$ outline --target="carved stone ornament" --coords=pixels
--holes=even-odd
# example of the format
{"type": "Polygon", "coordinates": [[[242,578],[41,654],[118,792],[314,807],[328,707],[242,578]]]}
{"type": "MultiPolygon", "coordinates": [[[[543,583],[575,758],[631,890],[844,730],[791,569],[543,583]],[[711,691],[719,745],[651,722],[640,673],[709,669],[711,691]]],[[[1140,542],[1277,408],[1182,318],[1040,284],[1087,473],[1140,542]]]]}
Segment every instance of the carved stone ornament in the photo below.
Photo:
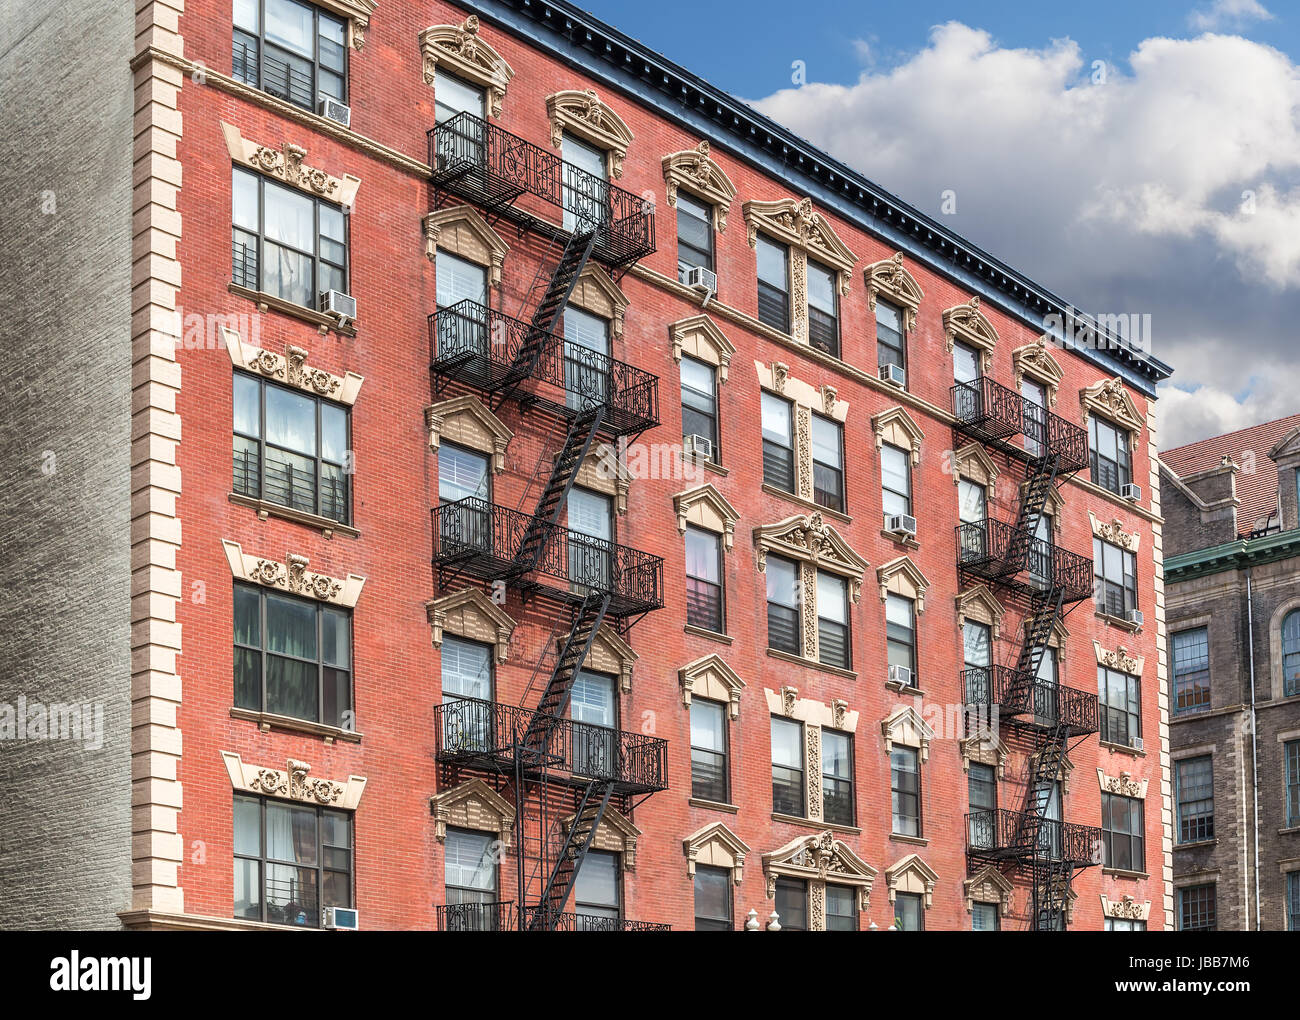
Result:
{"type": "Polygon", "coordinates": [[[1140,544],[1140,532],[1126,532],[1123,523],[1117,516],[1108,522],[1104,522],[1097,518],[1093,512],[1089,510],[1089,515],[1094,536],[1106,542],[1113,544],[1130,551],[1136,551],[1140,544]]]}
{"type": "Polygon", "coordinates": [[[774,898],[777,877],[798,878],[824,887],[827,882],[855,887],[858,891],[860,911],[869,908],[871,891],[877,874],[876,870],[868,865],[845,843],[837,838],[831,829],[796,839],[777,850],[763,855],[763,867],[766,878],[767,898],[774,898]]]}
{"type": "Polygon", "coordinates": [[[363,379],[360,375],[350,372],[341,377],[308,365],[305,361],[309,355],[305,349],[287,344],[284,356],[243,343],[238,332],[223,326],[222,331],[228,351],[235,366],[314,395],[330,399],[349,406],[356,402],[363,379]]]}
{"type": "Polygon", "coordinates": [[[915,330],[917,316],[924,293],[915,279],[903,265],[903,256],[900,251],[891,257],[868,265],[864,270],[869,309],[875,310],[878,295],[882,295],[887,299],[901,306],[906,312],[906,332],[915,330]]]}
{"type": "Polygon", "coordinates": [[[622,177],[622,165],[633,137],[631,130],[613,109],[601,100],[593,89],[559,91],[547,97],[546,103],[553,148],[561,148],[566,130],[607,152],[609,174],[616,179],[622,177]]]}
{"type": "Polygon", "coordinates": [[[818,566],[846,577],[849,581],[851,599],[856,604],[860,599],[863,573],[869,565],[867,561],[853,551],[835,529],[827,523],[819,512],[806,516],[794,516],[776,524],[759,527],[754,530],[758,571],[765,572],[767,555],[769,551],[818,566]]]}
{"type": "Polygon", "coordinates": [[[355,607],[366,578],[351,573],[345,580],[307,570],[310,562],[306,556],[289,553],[284,562],[244,554],[239,543],[223,539],[222,544],[234,577],[243,580],[325,602],[351,607],[355,607]]]}
{"type": "Polygon", "coordinates": [[[1012,354],[1015,371],[1015,388],[1019,390],[1025,377],[1028,376],[1044,384],[1046,390],[1049,408],[1056,406],[1060,382],[1063,377],[1063,369],[1047,348],[1047,336],[1040,336],[1035,342],[1015,349],[1012,354]]]}
{"type": "Polygon", "coordinates": [[[728,211],[737,191],[735,186],[716,162],[710,158],[710,144],[707,139],[701,141],[695,149],[678,152],[663,156],[662,165],[666,188],[666,201],[670,207],[676,207],[678,189],[681,187],[708,203],[713,211],[714,226],[720,234],[725,231],[728,211]]]}
{"type": "Polygon", "coordinates": [[[1132,432],[1139,432],[1143,426],[1143,417],[1132,398],[1125,388],[1120,377],[1104,380],[1080,391],[1081,406],[1085,416],[1090,413],[1096,413],[1115,422],[1132,432]]]}
{"type": "Polygon", "coordinates": [[[310,777],[312,765],[296,759],[288,758],[284,769],[280,769],[244,764],[239,753],[222,751],[222,757],[234,790],[317,805],[332,806],[347,810],[355,810],[365,787],[367,779],[353,775],[344,781],[310,777]]]}
{"type": "Polygon", "coordinates": [[[811,199],[806,197],[801,199],[788,198],[770,202],[748,201],[742,207],[747,229],[747,240],[750,247],[755,249],[760,230],[796,248],[804,257],[792,260],[793,290],[792,298],[797,304],[802,283],[806,301],[806,281],[802,281],[799,274],[806,271],[807,257],[828,264],[837,271],[839,292],[846,295],[849,291],[851,274],[858,258],[840,239],[826,219],[814,209],[811,199]]]}
{"type": "Polygon", "coordinates": [[[238,127],[222,122],[222,128],[230,157],[233,161],[254,171],[312,195],[342,205],[346,211],[354,205],[361,180],[348,173],[338,178],[305,163],[307,152],[302,146],[287,142],[278,147],[264,145],[242,138],[238,127]]]}
{"type": "Polygon", "coordinates": [[[976,294],[968,302],[945,309],[942,313],[942,321],[945,334],[947,351],[952,353],[956,341],[960,339],[975,345],[984,351],[983,360],[985,369],[989,368],[989,355],[998,342],[998,333],[981,308],[979,298],[976,294]]]}
{"type": "Polygon", "coordinates": [[[1102,893],[1101,898],[1103,914],[1106,918],[1144,921],[1148,921],[1151,905],[1150,901],[1139,902],[1131,895],[1125,894],[1119,901],[1112,901],[1102,893]]]}
{"type": "Polygon", "coordinates": [[[420,33],[419,41],[423,57],[423,73],[425,84],[436,87],[436,70],[440,63],[453,75],[483,87],[487,94],[488,106],[493,117],[499,118],[508,86],[514,75],[513,69],[480,34],[480,23],[477,16],[471,15],[458,25],[448,24],[432,26],[420,33]]]}
{"type": "Polygon", "coordinates": [[[1098,778],[1101,792],[1113,794],[1136,799],[1145,799],[1148,786],[1148,780],[1138,780],[1130,772],[1124,771],[1117,776],[1108,775],[1102,769],[1098,768],[1098,778]]]}
{"type": "Polygon", "coordinates": [[[793,686],[782,686],[780,690],[782,701],[783,712],[788,716],[794,712],[798,702],[798,689],[793,686]]]}

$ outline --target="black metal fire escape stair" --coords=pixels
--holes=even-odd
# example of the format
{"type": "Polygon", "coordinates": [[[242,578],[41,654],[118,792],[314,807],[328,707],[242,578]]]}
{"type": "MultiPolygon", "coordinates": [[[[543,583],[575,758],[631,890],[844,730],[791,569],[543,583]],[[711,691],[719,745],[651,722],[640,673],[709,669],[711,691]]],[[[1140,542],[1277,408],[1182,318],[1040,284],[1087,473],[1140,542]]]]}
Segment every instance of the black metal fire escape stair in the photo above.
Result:
{"type": "Polygon", "coordinates": [[[583,790],[572,824],[567,831],[556,855],[556,863],[547,880],[537,908],[533,911],[528,923],[529,930],[552,930],[571,893],[583,860],[589,850],[610,802],[614,786],[613,777],[593,780],[583,790]]]}

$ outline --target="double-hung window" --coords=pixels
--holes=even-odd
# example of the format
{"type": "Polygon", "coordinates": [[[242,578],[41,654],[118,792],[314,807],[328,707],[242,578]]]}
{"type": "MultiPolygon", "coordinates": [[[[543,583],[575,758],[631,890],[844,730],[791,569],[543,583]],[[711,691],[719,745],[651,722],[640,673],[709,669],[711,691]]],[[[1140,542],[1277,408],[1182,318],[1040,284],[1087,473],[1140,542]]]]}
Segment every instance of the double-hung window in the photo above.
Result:
{"type": "Polygon", "coordinates": [[[1300,931],[1300,872],[1293,871],[1286,874],[1287,909],[1288,931],[1300,931]]]}
{"type": "Polygon", "coordinates": [[[1179,931],[1209,932],[1217,930],[1216,887],[1213,883],[1186,887],[1178,889],[1179,931]]]}
{"type": "Polygon", "coordinates": [[[1094,569],[1097,612],[1122,619],[1127,612],[1138,608],[1135,553],[1094,537],[1094,569]]]}
{"type": "Polygon", "coordinates": [[[848,615],[848,586],[844,578],[818,570],[817,575],[817,604],[819,661],[824,664],[845,669],[851,668],[851,638],[848,615]]]}
{"type": "Polygon", "coordinates": [[[234,283],[253,291],[263,292],[294,305],[318,310],[320,295],[330,290],[348,292],[346,216],[340,206],[320,200],[241,168],[233,170],[232,232],[232,266],[234,283]]]}
{"type": "Polygon", "coordinates": [[[351,611],[238,582],[234,587],[234,704],[238,708],[352,729],[351,611]]]}
{"type": "Polygon", "coordinates": [[[793,414],[790,402],[764,391],[761,398],[761,418],[763,473],[764,483],[786,492],[793,492],[795,487],[795,467],[792,425],[793,414]]]}
{"type": "Polygon", "coordinates": [[[732,881],[730,869],[697,864],[695,869],[694,892],[695,931],[728,931],[733,929],[732,881]]]}
{"type": "Polygon", "coordinates": [[[491,833],[448,828],[445,843],[445,859],[446,931],[489,931],[498,929],[501,916],[499,912],[498,869],[493,851],[494,838],[491,833]]]}
{"type": "Polygon", "coordinates": [[[606,931],[617,930],[622,908],[622,883],[618,853],[592,850],[582,859],[574,885],[574,898],[577,930],[606,931]]]}
{"type": "MultiPolygon", "coordinates": [[[[707,441],[708,447],[707,459],[714,464],[720,463],[716,369],[707,363],[684,356],[681,362],[682,431],[684,440],[695,435],[707,441]]],[[[697,453],[701,451],[697,442],[697,453]]]]}
{"type": "Polygon", "coordinates": [[[825,887],[826,913],[826,931],[858,931],[857,893],[853,887],[827,883],[825,887]]]}
{"type": "Polygon", "coordinates": [[[840,335],[835,273],[809,260],[807,267],[808,299],[808,343],[814,348],[836,357],[840,355],[840,335]]]}
{"type": "Polygon", "coordinates": [[[1128,432],[1095,415],[1091,415],[1089,421],[1090,455],[1090,469],[1091,479],[1094,483],[1118,494],[1123,487],[1131,482],[1131,466],[1130,439],[1128,432]]]}
{"type": "Polygon", "coordinates": [[[297,0],[233,0],[232,72],[236,79],[307,110],[316,111],[322,96],[345,102],[347,98],[347,25],[343,19],[297,0]]]}
{"type": "Polygon", "coordinates": [[[1140,799],[1126,797],[1110,793],[1102,793],[1102,806],[1103,863],[1105,867],[1124,871],[1145,872],[1145,847],[1144,802],[1140,799]]]}
{"type": "Polygon", "coordinates": [[[1292,696],[1300,693],[1300,609],[1287,613],[1281,629],[1282,641],[1283,696],[1292,696]]]}
{"type": "Polygon", "coordinates": [[[462,751],[472,750],[483,751],[492,749],[495,733],[492,718],[493,678],[492,648],[488,645],[445,634],[441,650],[441,683],[443,699],[443,742],[446,749],[462,751]]]}
{"type": "Polygon", "coordinates": [[[791,931],[807,931],[808,921],[807,914],[808,888],[806,880],[778,877],[775,882],[775,908],[782,930],[791,931]]]}
{"type": "Polygon", "coordinates": [[[878,366],[882,368],[890,365],[906,370],[906,355],[904,325],[904,312],[902,308],[878,298],[876,305],[876,326],[878,366]]]}
{"type": "Polygon", "coordinates": [[[771,724],[773,811],[791,816],[804,817],[806,813],[804,778],[805,767],[802,723],[772,716],[771,724]]]}
{"type": "Polygon", "coordinates": [[[801,652],[800,631],[800,609],[797,565],[792,561],[769,555],[765,567],[768,631],[768,648],[796,655],[801,652]]]}
{"type": "Polygon", "coordinates": [[[1213,773],[1212,756],[1207,755],[1182,759],[1175,763],[1175,795],[1177,804],[1178,824],[1177,842],[1181,844],[1198,842],[1215,838],[1213,773]]]}
{"type": "Polygon", "coordinates": [[[1135,747],[1134,740],[1142,736],[1141,723],[1141,678],[1099,665],[1098,670],[1098,684],[1100,700],[1100,740],[1127,747],[1135,747]]]}
{"type": "Polygon", "coordinates": [[[1176,633],[1172,636],[1174,685],[1175,692],[1174,709],[1175,714],[1191,713],[1208,710],[1211,705],[1208,634],[1208,628],[1201,627],[1176,633]]]}
{"type": "Polygon", "coordinates": [[[678,280],[684,282],[688,270],[693,267],[700,267],[710,271],[714,271],[714,243],[712,227],[712,210],[709,205],[679,190],[677,197],[678,280]]]}
{"type": "Polygon", "coordinates": [[[854,824],[855,811],[854,800],[852,734],[823,727],[822,734],[822,791],[824,820],[830,823],[849,826],[854,824]]]}
{"type": "Polygon", "coordinates": [[[1124,932],[1147,931],[1147,922],[1138,919],[1118,918],[1108,918],[1105,919],[1104,931],[1113,931],[1124,932]]]}
{"type": "Polygon", "coordinates": [[[758,278],[758,317],[761,322],[784,333],[790,333],[789,252],[787,247],[771,240],[760,234],[756,243],[758,278]]]}
{"type": "Polygon", "coordinates": [[[924,931],[924,900],[921,894],[900,892],[896,895],[895,908],[895,925],[898,930],[907,931],[924,931]]]}
{"type": "Polygon", "coordinates": [[[969,765],[968,780],[969,826],[968,844],[971,848],[993,849],[996,832],[997,787],[995,768],[988,764],[973,762],[969,765]]]}
{"type": "Polygon", "coordinates": [[[814,502],[823,507],[842,512],[845,505],[843,449],[843,429],[839,423],[814,413],[811,417],[811,439],[813,464],[814,502]]]}
{"type": "Polygon", "coordinates": [[[726,803],[728,795],[727,728],[726,708],[720,702],[693,697],[690,708],[692,797],[719,803],[726,803]]]}
{"type": "Polygon", "coordinates": [[[989,706],[994,705],[992,686],[992,674],[991,627],[979,621],[967,619],[963,621],[963,631],[965,704],[989,706]]]}
{"type": "Polygon", "coordinates": [[[910,453],[890,444],[884,444],[881,449],[882,491],[883,510],[886,517],[897,515],[912,515],[912,494],[910,453]]]}
{"type": "Polygon", "coordinates": [[[488,456],[447,442],[442,442],[438,450],[439,500],[443,508],[438,515],[440,532],[438,536],[442,551],[450,553],[454,550],[489,551],[492,543],[491,477],[488,456]]]}
{"type": "Polygon", "coordinates": [[[919,752],[916,748],[896,745],[891,749],[891,793],[893,834],[917,837],[921,836],[921,817],[919,752]]]}
{"type": "Polygon", "coordinates": [[[689,625],[719,633],[725,632],[724,589],[723,584],[721,538],[715,533],[688,525],[685,536],[686,557],[687,621],[689,625]]]}
{"type": "Polygon", "coordinates": [[[898,676],[899,682],[910,688],[917,687],[915,611],[915,601],[890,591],[886,599],[887,665],[907,671],[898,676]]]}
{"type": "Polygon", "coordinates": [[[1000,931],[1000,915],[998,903],[982,902],[974,902],[971,909],[972,917],[972,931],[1000,931]]]}
{"type": "Polygon", "coordinates": [[[1300,739],[1283,743],[1286,789],[1286,827],[1300,826],[1300,739]]]}

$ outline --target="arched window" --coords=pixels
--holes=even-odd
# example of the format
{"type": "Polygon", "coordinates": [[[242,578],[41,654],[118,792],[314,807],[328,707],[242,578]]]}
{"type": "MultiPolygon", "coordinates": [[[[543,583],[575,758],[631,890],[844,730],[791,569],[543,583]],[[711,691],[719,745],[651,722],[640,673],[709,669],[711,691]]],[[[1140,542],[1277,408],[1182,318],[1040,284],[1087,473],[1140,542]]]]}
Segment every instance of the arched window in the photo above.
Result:
{"type": "Polygon", "coordinates": [[[1282,629],[1282,661],[1284,684],[1284,694],[1288,696],[1300,693],[1300,608],[1290,612],[1284,619],[1282,629]]]}

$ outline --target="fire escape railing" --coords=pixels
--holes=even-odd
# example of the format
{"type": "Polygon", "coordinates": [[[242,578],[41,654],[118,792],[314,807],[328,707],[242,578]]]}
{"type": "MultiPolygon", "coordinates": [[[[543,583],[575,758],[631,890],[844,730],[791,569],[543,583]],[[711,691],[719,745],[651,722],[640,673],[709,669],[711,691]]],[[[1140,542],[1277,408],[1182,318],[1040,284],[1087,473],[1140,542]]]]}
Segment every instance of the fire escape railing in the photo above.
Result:
{"type": "Polygon", "coordinates": [[[1087,431],[987,377],[982,376],[972,381],[956,383],[951,389],[951,402],[957,430],[968,437],[1023,461],[1040,463],[1055,458],[1057,475],[1068,475],[1087,466],[1089,458],[1087,431]]]}
{"type": "Polygon", "coordinates": [[[966,814],[968,853],[984,861],[1013,860],[1039,849],[1049,860],[1081,866],[1093,863],[1101,837],[1101,828],[1047,818],[1039,823],[1032,835],[1027,828],[1023,812],[1004,809],[988,809],[966,814]]]}
{"type": "Polygon", "coordinates": [[[513,927],[514,905],[512,901],[482,901],[435,905],[435,923],[437,931],[446,932],[505,931],[513,927]]]}
{"type": "Polygon", "coordinates": [[[1051,728],[1059,724],[1066,728],[1070,736],[1088,735],[1099,731],[1099,699],[1096,693],[1079,690],[1035,677],[1009,666],[997,665],[988,667],[974,667],[964,670],[961,675],[966,705],[990,711],[978,717],[991,718],[991,711],[996,709],[1000,717],[1030,727],[1051,728]]]}
{"type": "Polygon", "coordinates": [[[1016,526],[996,520],[988,519],[957,526],[958,565],[961,571],[986,582],[1012,587],[1022,594],[1046,593],[1053,590],[1063,592],[1066,604],[1084,601],[1094,594],[1094,566],[1091,560],[1041,539],[1029,538],[1016,526]]]}

